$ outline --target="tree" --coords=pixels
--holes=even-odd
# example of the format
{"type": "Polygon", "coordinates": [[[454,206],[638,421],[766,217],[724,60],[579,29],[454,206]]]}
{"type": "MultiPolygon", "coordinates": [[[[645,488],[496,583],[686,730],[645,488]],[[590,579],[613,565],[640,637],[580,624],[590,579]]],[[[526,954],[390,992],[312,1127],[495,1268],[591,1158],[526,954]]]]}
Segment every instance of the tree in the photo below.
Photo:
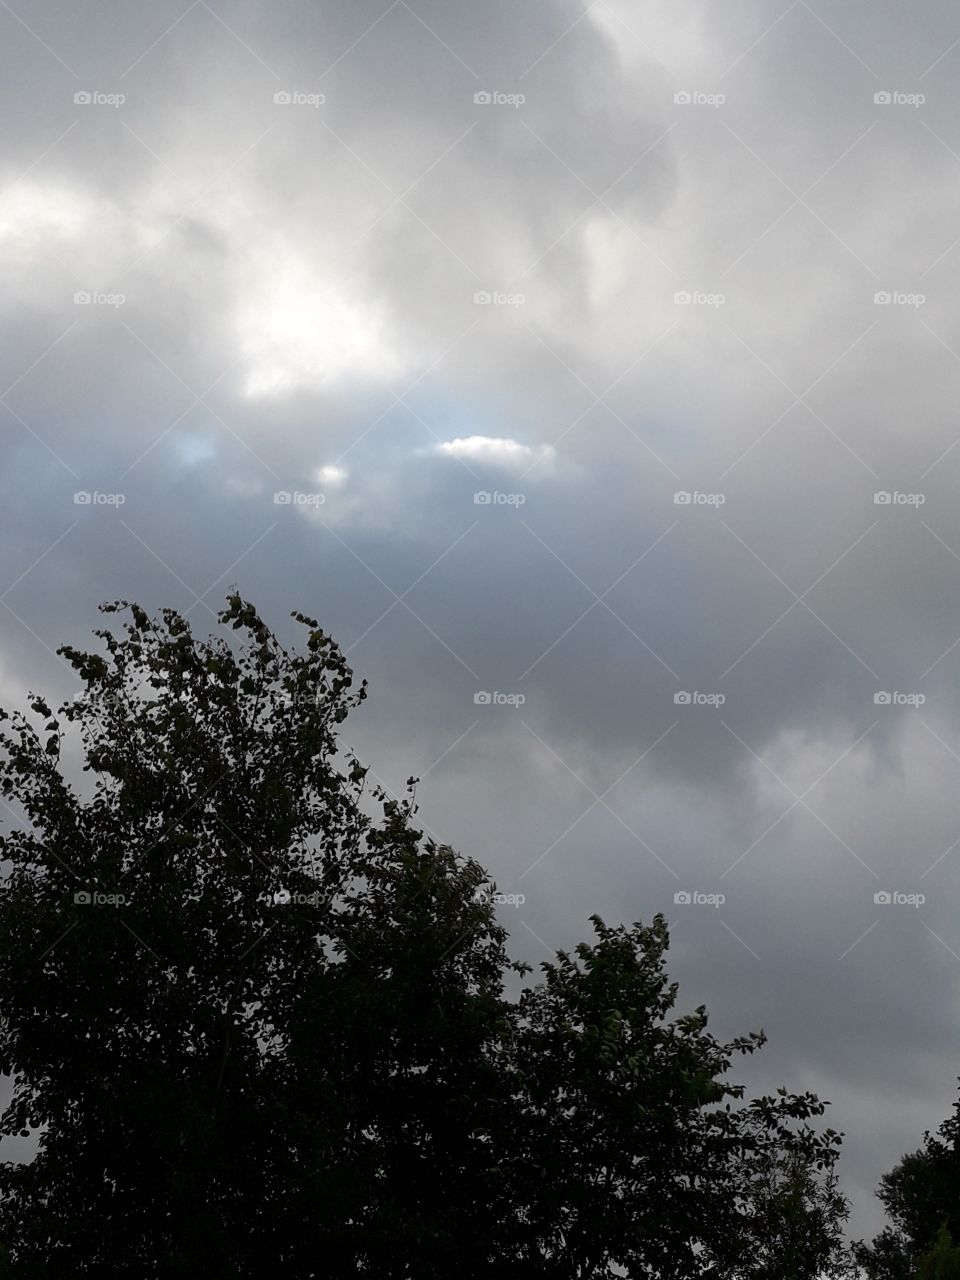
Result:
{"type": "Polygon", "coordinates": [[[688,1278],[715,1276],[731,1280],[815,1277],[841,1265],[840,1233],[847,1209],[831,1175],[840,1138],[829,1129],[818,1135],[805,1122],[825,1109],[812,1094],[761,1098],[746,1106],[730,1106],[744,1095],[744,1087],[723,1082],[735,1056],[753,1053],[766,1039],[758,1032],[722,1045],[707,1030],[706,1009],[671,1018],[678,990],[664,971],[669,932],[661,915],[650,926],[612,927],[593,917],[597,940],[544,965],[545,981],[521,996],[515,1046],[524,1128],[510,1175],[532,1235],[523,1260],[549,1259],[541,1274],[566,1277],[627,1275],[688,1278]]]}
{"type": "Polygon", "coordinates": [[[414,780],[401,800],[366,784],[366,770],[340,742],[339,725],[364,698],[335,643],[307,616],[305,653],[285,650],[251,605],[233,593],[219,619],[245,642],[197,641],[183,616],[166,609],[156,621],[135,604],[102,605],[105,614],[129,613],[122,634],[98,630],[105,654],[61,649],[83,684],[82,695],[53,711],[41,696],[30,697],[32,715],[0,713],[0,797],[21,810],[25,824],[0,836],[0,857],[12,867],[0,900],[0,1069],[15,1082],[0,1134],[37,1134],[39,1147],[31,1163],[0,1165],[0,1235],[14,1280],[58,1280],[62,1277],[387,1277],[643,1277],[811,1280],[837,1263],[844,1207],[832,1175],[840,1136],[807,1123],[825,1108],[812,1094],[743,1101],[743,1087],[723,1082],[734,1056],[755,1051],[762,1033],[721,1045],[708,1032],[705,1010],[674,1017],[676,986],[665,977],[666,922],[611,928],[595,917],[596,940],[544,966],[544,980],[514,1000],[504,994],[511,964],[483,869],[417,830],[414,780]],[[62,745],[74,726],[79,732],[88,792],[69,779],[62,745]]]}
{"type": "Polygon", "coordinates": [[[892,1170],[883,1176],[877,1194],[892,1222],[869,1245],[858,1241],[854,1247],[854,1256],[869,1280],[911,1280],[924,1255],[938,1246],[941,1228],[953,1239],[960,1238],[960,1143],[960,1103],[959,1099],[950,1117],[942,1123],[936,1134],[926,1133],[920,1149],[904,1156],[892,1170]]]}
{"type": "Polygon", "coordinates": [[[916,1275],[918,1280],[960,1280],[960,1250],[956,1247],[946,1226],[942,1226],[938,1234],[936,1242],[932,1248],[921,1260],[916,1275]]]}

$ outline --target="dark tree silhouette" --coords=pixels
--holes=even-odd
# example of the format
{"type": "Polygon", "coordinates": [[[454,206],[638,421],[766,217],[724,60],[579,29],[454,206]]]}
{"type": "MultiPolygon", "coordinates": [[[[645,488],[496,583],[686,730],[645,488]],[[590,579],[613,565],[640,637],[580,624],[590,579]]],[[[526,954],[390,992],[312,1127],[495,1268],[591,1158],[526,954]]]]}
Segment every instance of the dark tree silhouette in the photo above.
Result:
{"type": "MultiPolygon", "coordinates": [[[[936,1266],[948,1267],[946,1248],[960,1238],[960,1103],[959,1099],[950,1117],[941,1124],[936,1134],[926,1133],[920,1149],[904,1156],[890,1172],[883,1176],[877,1193],[891,1222],[869,1245],[859,1242],[854,1246],[854,1256],[869,1280],[913,1280],[923,1259],[930,1266],[929,1257],[934,1256],[936,1266]]],[[[946,1276],[954,1274],[948,1269],[942,1273],[946,1276]]],[[[939,1273],[934,1270],[927,1272],[935,1277],[939,1273]]]]}
{"type": "Polygon", "coordinates": [[[944,1225],[939,1232],[935,1244],[921,1259],[916,1274],[918,1280],[960,1280],[960,1250],[955,1246],[948,1229],[944,1225]]]}
{"type": "Polygon", "coordinates": [[[840,1136],[809,1124],[825,1107],[810,1093],[743,1101],[743,1087],[723,1082],[734,1057],[757,1049],[762,1033],[719,1044],[708,1031],[705,1010],[674,1016],[676,988],[665,976],[666,922],[612,928],[594,918],[595,940],[544,965],[544,980],[512,1000],[504,991],[511,964],[483,870],[417,830],[412,778],[402,801],[366,784],[366,771],[338,739],[339,725],[364,698],[335,643],[308,617],[305,652],[286,651],[248,602],[233,594],[220,618],[240,636],[199,642],[175,610],[153,619],[134,603],[101,606],[106,614],[130,613],[120,633],[98,630],[104,653],[60,650],[83,682],[83,694],[55,711],[32,695],[32,715],[0,713],[0,794],[24,822],[0,839],[9,874],[0,899],[0,1069],[15,1082],[0,1133],[38,1136],[34,1160],[0,1166],[0,1263],[15,1280],[307,1277],[642,1277],[809,1280],[838,1266],[844,1205],[833,1172],[840,1136]],[[75,725],[90,785],[70,781],[60,750],[75,725]]]}

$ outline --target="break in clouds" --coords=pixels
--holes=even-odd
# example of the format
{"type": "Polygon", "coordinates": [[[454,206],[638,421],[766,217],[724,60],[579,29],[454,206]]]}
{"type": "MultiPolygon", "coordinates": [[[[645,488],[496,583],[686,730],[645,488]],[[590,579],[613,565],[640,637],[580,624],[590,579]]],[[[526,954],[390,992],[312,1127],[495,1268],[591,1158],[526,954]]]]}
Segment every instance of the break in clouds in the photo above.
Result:
{"type": "Polygon", "coordinates": [[[720,1035],[763,1025],[772,1043],[751,1069],[756,1083],[814,1089],[834,1102],[830,1123],[849,1132],[843,1169],[858,1235],[880,1225],[871,1191],[881,1173],[949,1109],[956,1070],[960,609],[958,228],[960,27],[953,5],[743,3],[733,8],[619,0],[352,0],[335,3],[19,3],[0,9],[4,138],[0,168],[1,698],[10,707],[36,688],[64,698],[75,692],[56,645],[85,642],[102,598],[181,607],[204,633],[232,582],[280,629],[293,607],[318,616],[372,690],[350,728],[353,746],[390,788],[417,774],[424,824],[496,874],[516,954],[535,963],[579,937],[592,910],[612,921],[668,913],[683,1004],[708,1004],[720,1035]]]}

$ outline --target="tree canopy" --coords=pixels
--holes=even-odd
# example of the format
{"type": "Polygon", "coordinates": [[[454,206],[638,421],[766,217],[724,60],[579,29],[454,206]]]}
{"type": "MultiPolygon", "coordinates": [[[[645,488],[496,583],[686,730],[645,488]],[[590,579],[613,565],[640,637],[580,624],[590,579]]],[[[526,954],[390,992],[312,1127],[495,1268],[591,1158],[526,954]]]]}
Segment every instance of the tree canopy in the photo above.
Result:
{"type": "Polygon", "coordinates": [[[174,609],[154,618],[126,601],[101,607],[125,623],[98,630],[100,652],[61,648],[83,690],[56,710],[32,694],[28,713],[0,711],[0,796],[22,823],[0,836],[0,857],[10,870],[0,900],[0,1070],[14,1082],[0,1135],[35,1135],[39,1147],[32,1161],[0,1164],[0,1263],[15,1280],[260,1277],[639,1277],[805,1280],[839,1272],[845,1205],[834,1176],[840,1135],[812,1124],[825,1106],[809,1092],[746,1100],[744,1088],[726,1079],[734,1060],[761,1047],[762,1032],[719,1043],[702,1006],[681,1015],[666,971],[667,923],[609,925],[593,917],[594,938],[544,964],[539,982],[510,958],[484,869],[418,830],[413,778],[400,799],[379,788],[340,738],[341,723],[365,698],[334,641],[303,613],[304,651],[287,650],[247,601],[232,593],[219,621],[239,634],[200,640],[174,609]],[[78,736],[87,781],[72,776],[63,744],[78,736]]]}
{"type": "Polygon", "coordinates": [[[938,1234],[935,1244],[921,1259],[916,1275],[918,1280],[960,1280],[960,1250],[954,1245],[953,1240],[946,1226],[942,1226],[938,1234]]]}
{"type": "Polygon", "coordinates": [[[877,1193],[891,1222],[869,1245],[859,1242],[854,1246],[854,1253],[868,1280],[913,1280],[914,1276],[931,1277],[960,1275],[960,1252],[953,1243],[960,1238],[960,1106],[959,1099],[951,1115],[941,1125],[935,1134],[926,1133],[919,1149],[902,1157],[893,1170],[883,1176],[877,1193]]]}

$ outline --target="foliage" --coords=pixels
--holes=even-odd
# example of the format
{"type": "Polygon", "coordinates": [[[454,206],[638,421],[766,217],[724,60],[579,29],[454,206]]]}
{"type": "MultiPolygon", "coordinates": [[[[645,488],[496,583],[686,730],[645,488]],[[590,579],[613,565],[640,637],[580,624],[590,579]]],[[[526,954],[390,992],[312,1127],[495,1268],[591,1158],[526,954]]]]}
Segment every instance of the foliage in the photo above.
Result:
{"type": "Polygon", "coordinates": [[[812,1094],[743,1100],[744,1088],[724,1082],[733,1059],[760,1047],[762,1033],[719,1044],[707,1030],[706,1010],[675,1016],[676,986],[665,977],[666,923],[611,927],[594,918],[595,940],[544,965],[543,981],[510,1000],[504,986],[512,970],[483,869],[417,830],[412,778],[401,801],[366,783],[367,770],[340,744],[339,725],[364,700],[339,649],[311,617],[292,615],[308,630],[305,653],[286,651],[249,603],[232,594],[221,617],[245,642],[198,641],[175,610],[154,621],[135,603],[102,607],[130,615],[121,634],[98,630],[106,654],[60,650],[84,683],[83,695],[53,711],[41,696],[31,697],[33,716],[0,712],[0,796],[22,811],[26,824],[0,837],[0,855],[12,868],[0,902],[0,1069],[15,1081],[0,1133],[39,1136],[32,1162],[0,1165],[0,1229],[15,1280],[205,1277],[516,1277],[644,1277],[809,1280],[837,1265],[844,1206],[832,1176],[840,1136],[808,1124],[825,1109],[812,1094]],[[91,793],[70,782],[62,745],[76,725],[91,793]]]}
{"type": "Polygon", "coordinates": [[[921,1259],[916,1275],[918,1280],[960,1280],[960,1250],[954,1245],[950,1232],[943,1225],[938,1234],[936,1242],[930,1251],[921,1259]]]}
{"type": "Polygon", "coordinates": [[[960,1104],[958,1100],[951,1116],[940,1126],[936,1134],[925,1133],[922,1148],[904,1156],[893,1169],[882,1178],[878,1194],[891,1222],[869,1245],[859,1242],[854,1246],[854,1256],[869,1280],[907,1280],[914,1275],[922,1257],[932,1248],[937,1247],[941,1228],[945,1228],[952,1239],[960,1238],[960,1145],[960,1104]]]}

